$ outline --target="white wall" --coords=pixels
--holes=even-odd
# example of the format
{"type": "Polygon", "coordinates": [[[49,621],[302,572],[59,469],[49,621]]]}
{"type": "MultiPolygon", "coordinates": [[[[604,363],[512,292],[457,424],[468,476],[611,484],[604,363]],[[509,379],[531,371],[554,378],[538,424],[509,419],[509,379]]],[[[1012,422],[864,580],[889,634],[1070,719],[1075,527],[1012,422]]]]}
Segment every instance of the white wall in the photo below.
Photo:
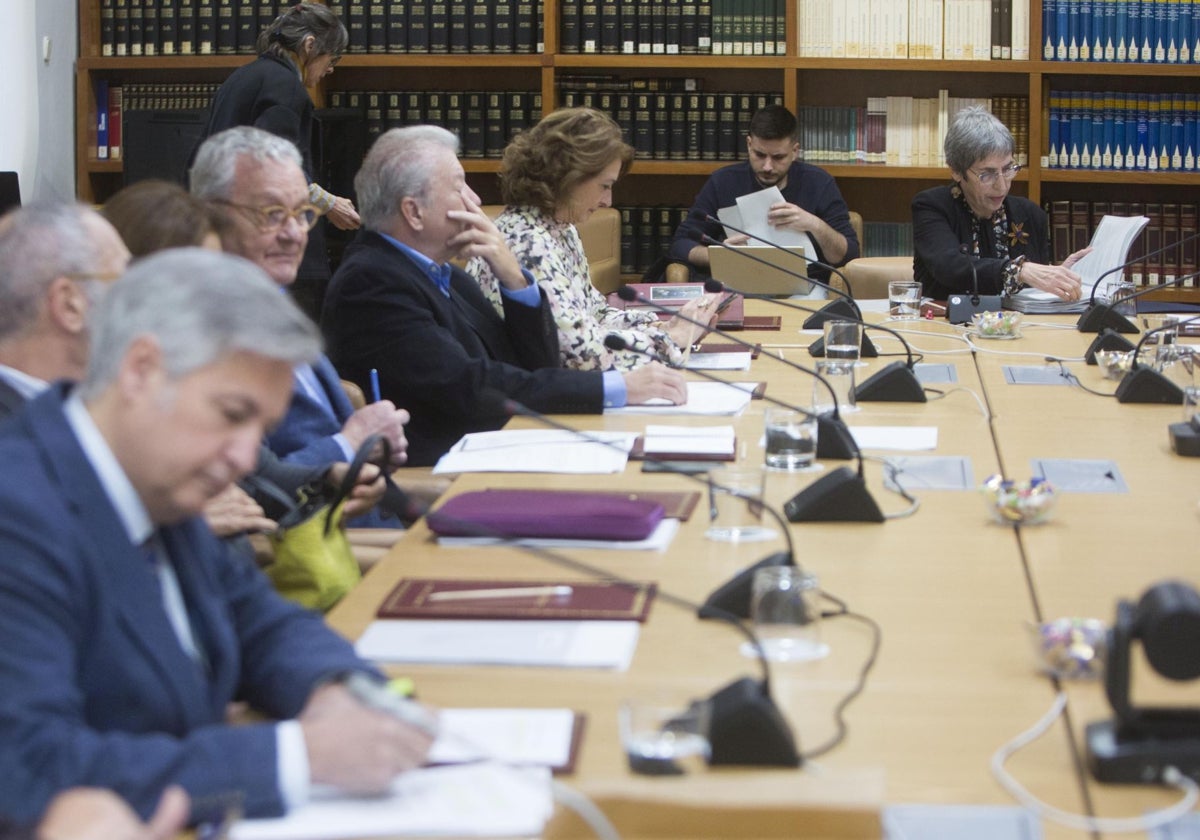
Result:
{"type": "Polygon", "coordinates": [[[0,0],[3,24],[0,28],[0,77],[4,84],[0,95],[7,117],[0,121],[0,170],[16,170],[19,174],[23,202],[39,199],[71,199],[76,195],[74,171],[74,64],[77,51],[77,1],[70,0],[0,0]],[[42,60],[43,37],[52,39],[49,61],[42,60]]]}

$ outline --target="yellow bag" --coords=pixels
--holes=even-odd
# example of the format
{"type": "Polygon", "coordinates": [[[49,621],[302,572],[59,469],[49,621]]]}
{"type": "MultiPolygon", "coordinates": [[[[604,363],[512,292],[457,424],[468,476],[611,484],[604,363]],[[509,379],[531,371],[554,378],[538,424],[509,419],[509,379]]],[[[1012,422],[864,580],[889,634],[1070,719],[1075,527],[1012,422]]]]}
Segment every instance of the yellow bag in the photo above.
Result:
{"type": "Polygon", "coordinates": [[[285,597],[308,608],[324,612],[333,606],[362,579],[359,566],[352,552],[341,518],[342,501],[332,506],[318,495],[303,500],[293,513],[300,514],[307,509],[312,513],[285,527],[282,520],[279,530],[269,536],[274,552],[274,561],[264,570],[277,590],[285,597]]]}

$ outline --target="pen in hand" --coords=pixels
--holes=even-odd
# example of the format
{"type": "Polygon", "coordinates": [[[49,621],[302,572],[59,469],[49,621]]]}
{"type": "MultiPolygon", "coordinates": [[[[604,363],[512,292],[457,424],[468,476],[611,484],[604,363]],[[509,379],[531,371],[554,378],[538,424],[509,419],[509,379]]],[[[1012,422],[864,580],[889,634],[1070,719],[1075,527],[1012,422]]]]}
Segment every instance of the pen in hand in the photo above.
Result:
{"type": "Polygon", "coordinates": [[[377,368],[372,368],[369,372],[369,376],[371,389],[372,399],[373,402],[379,402],[381,398],[380,386],[378,372],[377,368]]]}

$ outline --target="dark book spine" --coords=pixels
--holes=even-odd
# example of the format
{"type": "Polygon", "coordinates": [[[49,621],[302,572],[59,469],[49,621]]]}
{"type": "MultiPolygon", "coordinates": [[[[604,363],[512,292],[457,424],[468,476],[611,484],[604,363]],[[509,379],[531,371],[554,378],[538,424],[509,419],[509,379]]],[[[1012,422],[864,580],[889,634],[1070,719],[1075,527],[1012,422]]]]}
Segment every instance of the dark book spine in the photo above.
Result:
{"type": "Polygon", "coordinates": [[[466,158],[481,158],[485,156],[484,98],[485,94],[477,91],[465,92],[464,121],[464,127],[462,139],[462,155],[466,158]]]}
{"type": "Polygon", "coordinates": [[[599,52],[600,28],[600,4],[594,0],[583,0],[580,9],[580,32],[581,52],[588,54],[594,54],[599,52]]]}
{"type": "Polygon", "coordinates": [[[249,4],[241,3],[236,8],[236,46],[235,51],[239,54],[255,54],[258,29],[260,19],[258,3],[249,4]]]}
{"type": "Polygon", "coordinates": [[[101,57],[111,57],[115,55],[115,0],[101,0],[99,10],[100,40],[101,57]]]}
{"type": "Polygon", "coordinates": [[[401,2],[389,2],[386,7],[387,47],[388,53],[399,54],[418,51],[413,49],[409,36],[410,21],[408,4],[401,2]]]}
{"type": "MultiPolygon", "coordinates": [[[[432,53],[434,44],[433,23],[434,19],[433,4],[425,0],[412,0],[408,4],[407,25],[407,50],[411,53],[432,53]]],[[[445,22],[444,5],[442,19],[445,22]]]]}
{"type": "Polygon", "coordinates": [[[388,25],[386,9],[386,4],[381,2],[371,2],[366,4],[366,44],[368,53],[380,54],[388,52],[387,36],[388,32],[388,25]]]}
{"type": "Polygon", "coordinates": [[[488,158],[501,158],[507,141],[508,134],[505,117],[506,96],[503,92],[493,91],[487,93],[484,120],[484,156],[488,158]]]}
{"type": "Polygon", "coordinates": [[[468,3],[463,0],[451,0],[448,4],[448,16],[447,23],[449,52],[455,54],[467,54],[470,50],[470,24],[468,12],[468,3]]]}
{"type": "Polygon", "coordinates": [[[346,51],[350,53],[365,53],[367,49],[367,3],[363,0],[350,0],[347,4],[347,27],[349,39],[346,51]]]}
{"type": "Polygon", "coordinates": [[[634,96],[633,130],[635,157],[639,159],[653,159],[655,150],[654,141],[653,100],[651,94],[639,93],[634,96]]]}
{"type": "Polygon", "coordinates": [[[215,0],[196,0],[196,51],[198,55],[217,55],[217,10],[215,0]]]}
{"type": "Polygon", "coordinates": [[[714,128],[718,126],[719,102],[718,94],[703,94],[701,98],[702,106],[702,124],[706,127],[701,136],[701,159],[710,161],[720,159],[720,143],[719,132],[714,128]]]}
{"type": "Polygon", "coordinates": [[[364,117],[368,147],[385,131],[384,115],[384,104],[385,94],[377,91],[368,91],[365,96],[365,110],[364,117]]]}
{"type": "Polygon", "coordinates": [[[403,119],[405,125],[417,125],[425,122],[425,116],[426,110],[425,105],[426,95],[422,92],[414,91],[404,94],[404,107],[403,119]]]}
{"type": "Polygon", "coordinates": [[[682,0],[680,11],[680,35],[679,42],[681,54],[690,55],[699,53],[699,41],[698,0],[682,0]]]}
{"type": "Polygon", "coordinates": [[[130,0],[115,0],[114,11],[114,54],[118,57],[124,57],[130,55],[130,23],[129,6],[130,0]]]}
{"type": "Polygon", "coordinates": [[[464,131],[465,121],[464,94],[460,92],[446,92],[444,98],[444,127],[460,138],[460,144],[464,131]]]}
{"type": "Polygon", "coordinates": [[[468,11],[468,36],[469,52],[473,54],[488,54],[492,52],[492,31],[494,19],[494,0],[476,0],[470,4],[468,11]]]}
{"type": "Polygon", "coordinates": [[[654,238],[653,258],[651,261],[651,265],[668,250],[673,237],[676,226],[676,210],[671,207],[658,207],[654,238]]]}
{"type": "Polygon", "coordinates": [[[619,38],[620,50],[622,54],[636,54],[638,50],[638,5],[634,3],[618,3],[618,10],[620,21],[620,33],[619,38]]]}
{"type": "Polygon", "coordinates": [[[581,36],[581,24],[582,0],[562,0],[560,8],[560,52],[566,54],[576,54],[581,52],[582,45],[581,36]]]}
{"type": "Polygon", "coordinates": [[[651,32],[652,54],[666,54],[666,0],[651,0],[650,6],[652,26],[651,32]]]}
{"type": "Polygon", "coordinates": [[[234,0],[217,0],[216,37],[216,52],[220,55],[231,55],[236,53],[236,20],[234,0]]]}
{"type": "Polygon", "coordinates": [[[619,54],[621,50],[620,4],[618,0],[602,0],[599,4],[599,51],[603,54],[619,54]]]}
{"type": "MultiPolygon", "coordinates": [[[[1180,236],[1180,209],[1177,203],[1164,203],[1162,213],[1162,247],[1166,249],[1162,255],[1162,282],[1174,282],[1180,274],[1179,240],[1180,236]]],[[[110,118],[110,138],[112,131],[112,124],[110,118]]]]}
{"type": "Polygon", "coordinates": [[[515,4],[510,0],[494,0],[494,4],[492,28],[492,52],[498,54],[511,54],[516,52],[515,33],[515,4]]]}
{"type": "Polygon", "coordinates": [[[655,229],[655,213],[653,207],[636,207],[634,236],[637,243],[635,254],[635,273],[643,273],[652,265],[656,258],[655,229]]]}
{"type": "Polygon", "coordinates": [[[159,0],[143,0],[143,54],[147,56],[157,56],[161,54],[160,43],[159,0]]]}
{"type": "Polygon", "coordinates": [[[634,235],[633,208],[623,207],[619,209],[621,221],[620,226],[620,269],[622,274],[633,274],[636,270],[636,252],[634,235]]]}
{"type": "Polygon", "coordinates": [[[685,94],[684,117],[685,145],[685,160],[702,160],[702,128],[703,124],[702,107],[702,95],[697,93],[685,94]]]}
{"type": "Polygon", "coordinates": [[[713,13],[711,0],[697,0],[697,10],[696,14],[697,28],[697,49],[700,54],[711,54],[713,50],[712,42],[713,38],[713,13]]]}
{"type": "Polygon", "coordinates": [[[664,117],[669,121],[668,134],[668,156],[670,160],[686,160],[688,156],[688,113],[686,107],[687,95],[678,93],[669,94],[669,110],[664,114],[660,115],[660,119],[664,117]]]}
{"type": "Polygon", "coordinates": [[[738,136],[738,118],[736,96],[732,94],[718,94],[718,118],[717,123],[718,145],[718,156],[720,160],[738,160],[739,152],[737,145],[738,136]]]}
{"type": "Polygon", "coordinates": [[[639,4],[637,15],[637,54],[651,54],[653,46],[653,17],[652,4],[648,1],[639,4]]]}
{"type": "Polygon", "coordinates": [[[531,54],[535,52],[537,47],[537,19],[541,7],[539,2],[535,10],[535,3],[518,0],[515,5],[513,29],[514,33],[514,51],[521,54],[531,54]]]}
{"type": "MultiPolygon", "coordinates": [[[[255,37],[255,51],[257,51],[257,38],[258,34],[266,30],[274,21],[277,17],[279,12],[279,3],[272,0],[261,0],[258,4],[258,20],[255,37]]],[[[185,0],[186,3],[191,0],[185,0]]]]}
{"type": "Polygon", "coordinates": [[[403,113],[403,94],[396,91],[391,91],[386,94],[384,113],[384,122],[385,130],[404,126],[403,113]]]}
{"type": "Polygon", "coordinates": [[[615,98],[615,113],[614,118],[621,129],[623,142],[632,147],[634,143],[634,118],[633,113],[634,95],[627,92],[618,92],[615,98]]]}
{"type": "Polygon", "coordinates": [[[506,141],[511,139],[518,133],[527,129],[531,124],[529,114],[529,94],[519,91],[511,91],[506,93],[507,99],[507,136],[506,141]]]}
{"type": "Polygon", "coordinates": [[[654,149],[654,158],[661,160],[670,159],[671,137],[670,95],[665,93],[655,93],[652,99],[652,110],[651,115],[653,123],[654,149]]]}
{"type": "Polygon", "coordinates": [[[179,5],[178,0],[158,0],[158,13],[159,51],[162,56],[174,56],[180,54],[179,47],[179,5]]]}
{"type": "Polygon", "coordinates": [[[129,35],[129,56],[142,56],[144,52],[144,0],[129,0],[128,5],[129,35]]]}
{"type": "Polygon", "coordinates": [[[682,3],[682,0],[666,0],[665,15],[665,49],[667,54],[681,54],[682,3]]]}
{"type": "Polygon", "coordinates": [[[179,55],[189,56],[199,54],[199,48],[197,28],[198,20],[198,6],[190,0],[180,0],[176,13],[177,35],[177,50],[179,55]]]}

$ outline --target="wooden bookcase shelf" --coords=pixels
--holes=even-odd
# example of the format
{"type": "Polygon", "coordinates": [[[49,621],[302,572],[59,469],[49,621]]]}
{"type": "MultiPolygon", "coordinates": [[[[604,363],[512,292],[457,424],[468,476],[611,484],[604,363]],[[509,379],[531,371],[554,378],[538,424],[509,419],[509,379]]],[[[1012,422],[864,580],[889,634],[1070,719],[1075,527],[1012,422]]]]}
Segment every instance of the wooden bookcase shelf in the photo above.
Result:
{"type": "MultiPolygon", "coordinates": [[[[563,53],[559,48],[559,12],[557,0],[546,0],[543,7],[545,50],[543,54],[503,55],[346,54],[327,90],[440,88],[458,81],[481,88],[540,90],[545,110],[556,106],[558,80],[570,75],[604,73],[622,77],[697,76],[707,88],[750,92],[781,91],[789,108],[810,105],[859,106],[870,96],[893,95],[933,96],[940,87],[954,95],[1027,97],[1029,102],[1029,162],[1013,189],[1039,203],[1060,199],[1108,201],[1123,199],[1131,189],[1155,196],[1149,200],[1194,201],[1200,173],[1053,169],[1043,165],[1048,143],[1050,89],[1193,91],[1197,67],[1157,64],[1026,61],[823,59],[797,56],[797,4],[787,3],[787,56],[625,55],[563,53]]],[[[121,163],[99,160],[88,144],[95,124],[92,83],[100,77],[114,83],[218,81],[252,56],[101,57],[99,13],[100,0],[78,0],[80,46],[76,80],[77,192],[81,200],[101,202],[121,185],[121,163]]],[[[838,180],[849,205],[870,221],[908,221],[910,200],[917,191],[947,181],[948,173],[943,168],[866,165],[826,165],[838,180]]],[[[618,204],[690,203],[706,176],[728,162],[638,160],[618,188],[618,204]]],[[[480,192],[494,192],[496,160],[465,160],[464,169],[481,180],[480,192]]],[[[1030,48],[1041,51],[1041,0],[1030,0],[1030,48]]],[[[1179,290],[1175,295],[1200,298],[1200,291],[1179,290]]],[[[327,89],[314,94],[323,104],[327,89]]]]}

